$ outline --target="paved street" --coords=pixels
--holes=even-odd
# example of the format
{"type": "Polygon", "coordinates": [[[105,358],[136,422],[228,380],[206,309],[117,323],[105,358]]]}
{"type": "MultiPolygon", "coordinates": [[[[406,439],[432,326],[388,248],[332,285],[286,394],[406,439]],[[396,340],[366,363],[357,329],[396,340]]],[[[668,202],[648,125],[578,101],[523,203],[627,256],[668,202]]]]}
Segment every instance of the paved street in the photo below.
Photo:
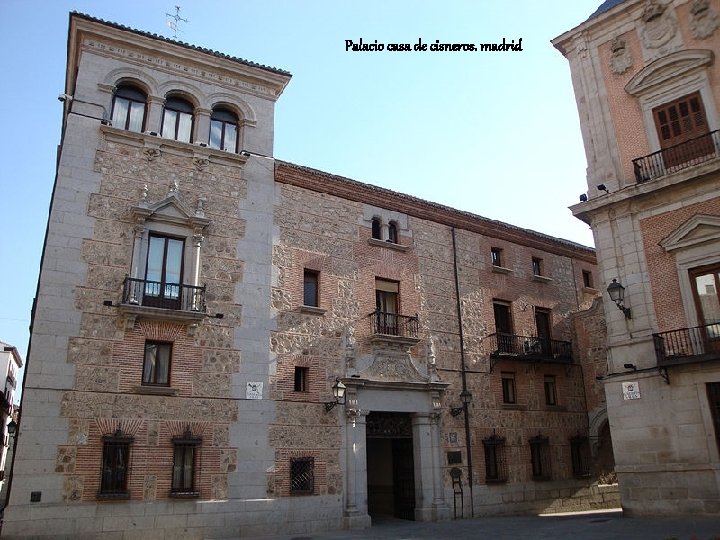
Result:
{"type": "Polygon", "coordinates": [[[542,539],[604,540],[608,539],[637,540],[720,540],[720,518],[689,517],[685,518],[624,518],[619,511],[540,517],[492,517],[432,523],[423,523],[390,519],[363,531],[340,531],[318,534],[300,534],[281,536],[264,537],[263,540],[316,540],[379,539],[407,540],[422,539],[482,540],[487,539],[517,540],[542,539]]]}

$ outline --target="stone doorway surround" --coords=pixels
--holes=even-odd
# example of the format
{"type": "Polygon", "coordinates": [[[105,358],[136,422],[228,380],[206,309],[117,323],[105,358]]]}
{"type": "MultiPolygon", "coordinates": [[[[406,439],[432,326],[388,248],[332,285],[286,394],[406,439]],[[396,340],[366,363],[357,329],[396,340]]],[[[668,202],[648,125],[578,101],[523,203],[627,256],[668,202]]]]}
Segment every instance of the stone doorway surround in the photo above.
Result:
{"type": "Polygon", "coordinates": [[[416,521],[436,521],[450,518],[450,509],[446,501],[442,478],[442,470],[440,438],[440,416],[439,412],[440,394],[447,387],[445,383],[425,381],[379,381],[366,378],[360,374],[343,380],[347,387],[345,410],[345,491],[344,526],[349,529],[365,528],[371,525],[367,504],[368,494],[367,483],[367,416],[372,411],[409,413],[412,429],[415,487],[415,506],[414,517],[416,521]]]}

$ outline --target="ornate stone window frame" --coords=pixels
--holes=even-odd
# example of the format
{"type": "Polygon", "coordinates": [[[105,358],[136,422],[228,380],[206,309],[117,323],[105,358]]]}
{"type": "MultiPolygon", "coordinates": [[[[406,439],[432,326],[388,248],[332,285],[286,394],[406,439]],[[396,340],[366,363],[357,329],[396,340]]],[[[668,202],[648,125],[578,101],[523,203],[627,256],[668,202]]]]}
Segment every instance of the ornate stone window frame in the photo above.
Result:
{"type": "Polygon", "coordinates": [[[720,263],[720,216],[698,214],[689,219],[659,243],[662,248],[667,252],[675,255],[676,265],[683,308],[685,313],[688,327],[694,327],[699,325],[693,290],[694,286],[690,278],[689,271],[693,268],[720,263]]]}
{"type": "Polygon", "coordinates": [[[714,53],[710,50],[692,49],[674,52],[652,62],[632,77],[625,87],[627,93],[637,98],[641,109],[649,146],[651,152],[659,151],[661,147],[652,112],[654,108],[698,91],[705,107],[710,132],[720,128],[713,95],[706,68],[714,63],[714,53]]]}

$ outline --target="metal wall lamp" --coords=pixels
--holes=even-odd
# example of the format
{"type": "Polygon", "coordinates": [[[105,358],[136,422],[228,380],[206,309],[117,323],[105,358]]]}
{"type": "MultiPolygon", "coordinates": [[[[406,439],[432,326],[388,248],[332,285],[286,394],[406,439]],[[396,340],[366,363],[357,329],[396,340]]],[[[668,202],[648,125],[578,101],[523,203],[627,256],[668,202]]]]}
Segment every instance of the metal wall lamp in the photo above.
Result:
{"type": "Polygon", "coordinates": [[[459,407],[451,407],[450,411],[452,416],[457,416],[462,413],[465,408],[472,400],[472,393],[465,388],[460,394],[461,401],[463,405],[459,407]]]}
{"type": "Polygon", "coordinates": [[[617,279],[613,278],[612,282],[607,286],[607,291],[611,299],[623,313],[626,319],[631,319],[631,312],[630,308],[625,307],[624,304],[625,287],[620,283],[617,282],[617,279]]]}
{"type": "Polygon", "coordinates": [[[334,384],[332,387],[332,390],[334,401],[325,403],[325,411],[328,412],[332,410],[336,405],[345,405],[346,385],[337,377],[334,384]]]}

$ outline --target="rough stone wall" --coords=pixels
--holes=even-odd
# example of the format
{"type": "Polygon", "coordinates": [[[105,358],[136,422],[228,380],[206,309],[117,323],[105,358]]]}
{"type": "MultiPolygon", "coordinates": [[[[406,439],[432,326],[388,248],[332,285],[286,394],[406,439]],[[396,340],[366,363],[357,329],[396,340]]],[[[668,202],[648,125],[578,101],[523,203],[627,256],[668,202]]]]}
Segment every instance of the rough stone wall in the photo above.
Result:
{"type": "MultiPolygon", "coordinates": [[[[271,442],[276,448],[276,473],[269,482],[280,495],[289,457],[302,454],[336,460],[341,431],[334,414],[326,415],[317,401],[330,401],[333,380],[355,368],[356,358],[378,354],[370,340],[366,315],[375,308],[374,277],[399,281],[401,313],[419,316],[420,342],[409,350],[414,363],[423,373],[431,340],[436,354],[436,368],[441,380],[450,384],[441,402],[442,474],[448,491],[452,484],[445,452],[460,451],[463,469],[467,463],[463,416],[451,416],[450,407],[459,405],[461,358],[455,287],[451,228],[443,224],[441,211],[436,222],[407,215],[407,229],[400,234],[401,250],[373,244],[369,216],[373,214],[365,205],[282,182],[281,176],[275,222],[280,231],[273,258],[277,276],[273,297],[279,325],[271,340],[278,364],[271,394],[279,399],[277,424],[271,427],[271,442]],[[303,268],[319,271],[319,311],[305,312],[302,307],[303,268]],[[292,390],[294,365],[309,365],[311,377],[319,377],[302,396],[292,390]],[[349,330],[356,356],[345,356],[349,330]],[[331,440],[331,448],[317,449],[318,442],[331,440]]],[[[582,286],[582,270],[597,274],[594,264],[460,229],[455,231],[468,386],[474,397],[470,405],[471,441],[475,487],[479,503],[502,513],[503,502],[518,502],[514,509],[550,507],[561,483],[566,494],[576,494],[590,482],[573,478],[569,438],[588,433],[585,383],[580,365],[538,364],[505,360],[490,364],[489,335],[495,333],[493,299],[510,302],[516,335],[536,336],[535,307],[550,309],[553,339],[575,341],[575,327],[570,314],[586,306],[597,292],[582,286]],[[509,478],[505,485],[485,485],[483,437],[505,436],[509,478]],[[541,485],[532,481],[529,439],[539,434],[549,437],[553,482],[541,485]],[[516,375],[517,405],[502,403],[501,372],[510,370],[516,375]],[[544,376],[556,377],[557,405],[545,405],[544,376]],[[492,247],[502,248],[504,273],[494,272],[489,256],[492,247]],[[544,279],[533,278],[532,257],[542,258],[544,279]]],[[[387,211],[401,210],[389,204],[387,211]]],[[[329,479],[328,492],[334,487],[329,479]]]]}
{"type": "MultiPolygon", "coordinates": [[[[61,404],[61,413],[69,419],[71,430],[67,445],[58,448],[56,472],[64,476],[65,501],[95,501],[99,491],[102,435],[111,435],[118,429],[133,438],[128,488],[131,499],[156,500],[169,497],[173,455],[172,438],[181,436],[188,430],[203,441],[198,451],[196,479],[200,499],[227,497],[227,475],[237,468],[237,450],[228,446],[228,427],[239,416],[230,396],[231,376],[240,370],[239,353],[233,349],[231,326],[240,323],[240,307],[233,302],[233,287],[242,277],[242,261],[234,248],[245,229],[237,211],[238,201],[244,194],[244,182],[239,175],[239,168],[214,164],[199,171],[188,154],[165,152],[149,161],[142,148],[106,139],[96,157],[95,168],[101,175],[100,191],[91,195],[87,213],[97,220],[92,237],[83,242],[82,255],[88,267],[88,279],[76,289],[76,306],[82,312],[79,336],[69,338],[67,360],[75,365],[76,380],[73,391],[66,393],[61,404]],[[201,257],[201,277],[207,285],[207,302],[210,313],[224,312],[225,320],[203,319],[191,336],[187,324],[138,317],[131,328],[126,328],[126,316],[117,308],[102,306],[105,299],[117,300],[132,257],[133,223],[127,209],[136,204],[146,184],[150,203],[164,199],[171,181],[179,183],[181,202],[193,208],[200,196],[205,198],[204,208],[211,223],[206,230],[201,257]],[[149,339],[172,343],[169,395],[154,395],[141,385],[145,341],[149,339]]],[[[185,268],[185,283],[190,270],[185,268]]]]}

